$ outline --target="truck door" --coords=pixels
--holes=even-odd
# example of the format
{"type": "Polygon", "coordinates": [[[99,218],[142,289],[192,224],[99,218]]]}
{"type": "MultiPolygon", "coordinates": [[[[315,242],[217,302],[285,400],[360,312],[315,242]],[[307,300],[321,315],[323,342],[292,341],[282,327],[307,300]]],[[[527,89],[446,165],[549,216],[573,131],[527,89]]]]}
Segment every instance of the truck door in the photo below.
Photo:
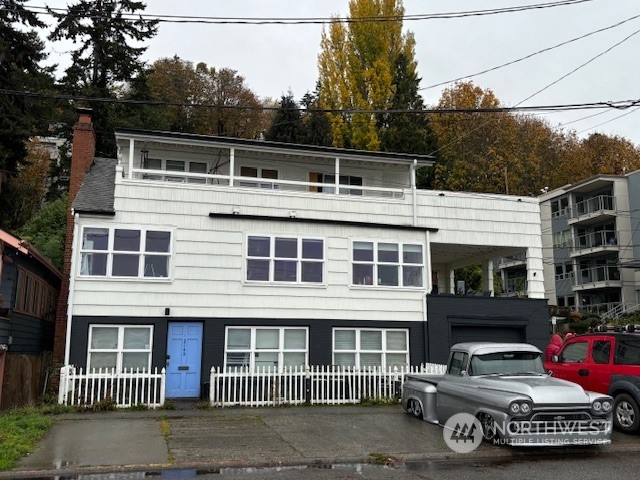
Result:
{"type": "Polygon", "coordinates": [[[557,363],[552,363],[552,369],[554,377],[571,381],[582,384],[582,372],[581,371],[588,356],[589,348],[589,342],[587,338],[577,338],[572,340],[564,345],[558,356],[559,359],[557,363]]]}

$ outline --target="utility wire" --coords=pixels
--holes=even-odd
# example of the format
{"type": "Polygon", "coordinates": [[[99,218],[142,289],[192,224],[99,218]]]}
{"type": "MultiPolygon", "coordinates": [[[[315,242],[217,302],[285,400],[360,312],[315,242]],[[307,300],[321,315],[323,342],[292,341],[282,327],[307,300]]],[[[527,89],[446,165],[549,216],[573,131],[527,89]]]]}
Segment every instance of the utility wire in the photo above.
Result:
{"type": "MultiPolygon", "coordinates": [[[[574,5],[594,1],[592,0],[563,0],[559,1],[518,6],[468,11],[405,15],[364,17],[354,18],[350,17],[342,18],[336,16],[328,18],[324,17],[223,17],[207,16],[131,14],[119,11],[118,14],[127,20],[136,21],[141,19],[147,21],[156,21],[160,23],[224,24],[245,25],[293,25],[316,24],[345,23],[371,23],[426,20],[450,19],[501,14],[574,5]]],[[[62,8],[52,8],[36,6],[24,6],[34,13],[51,15],[56,14],[67,14],[68,9],[62,8]]],[[[89,18],[98,19],[107,17],[94,11],[76,17],[81,18],[89,18]]]]}
{"type": "Polygon", "coordinates": [[[571,39],[546,48],[542,49],[519,58],[475,73],[463,76],[450,80],[434,84],[419,88],[419,90],[425,90],[445,85],[485,74],[520,62],[541,54],[569,44],[607,30],[615,28],[630,21],[640,18],[640,15],[635,15],[615,24],[605,27],[571,39]]]}
{"type": "MultiPolygon", "coordinates": [[[[489,113],[503,113],[529,111],[549,112],[611,108],[621,110],[625,110],[633,107],[640,106],[640,99],[599,102],[532,106],[522,106],[487,108],[459,109],[454,108],[434,109],[374,109],[370,110],[364,109],[317,109],[298,108],[294,110],[309,112],[317,112],[351,114],[466,114],[489,113]]],[[[74,95],[0,89],[0,95],[17,96],[58,100],[91,102],[109,104],[120,104],[162,106],[172,106],[196,108],[211,108],[223,110],[254,110],[275,111],[279,110],[280,106],[228,105],[187,103],[150,100],[141,100],[117,98],[93,97],[74,95]]]]}

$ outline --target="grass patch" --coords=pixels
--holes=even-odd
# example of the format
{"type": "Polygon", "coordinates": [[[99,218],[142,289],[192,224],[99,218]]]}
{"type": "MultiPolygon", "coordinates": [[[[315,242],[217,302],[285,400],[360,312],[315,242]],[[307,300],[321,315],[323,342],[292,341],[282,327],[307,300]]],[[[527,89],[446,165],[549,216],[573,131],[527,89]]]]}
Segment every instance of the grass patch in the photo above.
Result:
{"type": "Polygon", "coordinates": [[[371,460],[373,464],[390,466],[396,464],[396,459],[384,453],[375,452],[370,454],[371,460]]]}
{"type": "Polygon", "coordinates": [[[9,470],[17,466],[21,458],[32,452],[36,447],[38,442],[47,432],[53,423],[53,420],[34,408],[28,409],[17,409],[0,413],[0,471],[4,471],[9,470]]]}

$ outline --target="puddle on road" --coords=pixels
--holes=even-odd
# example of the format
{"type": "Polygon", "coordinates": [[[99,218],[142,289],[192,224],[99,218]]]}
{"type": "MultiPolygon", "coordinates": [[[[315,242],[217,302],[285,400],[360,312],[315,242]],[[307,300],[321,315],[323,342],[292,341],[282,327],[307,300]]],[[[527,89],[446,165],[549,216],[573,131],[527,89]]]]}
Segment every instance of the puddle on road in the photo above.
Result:
{"type": "Polygon", "coordinates": [[[228,468],[212,469],[173,469],[146,471],[101,473],[70,475],[59,475],[47,477],[31,477],[30,480],[116,480],[169,479],[193,478],[200,475],[223,474],[225,478],[231,478],[235,475],[244,477],[255,474],[256,478],[267,473],[274,473],[292,471],[298,471],[303,472],[307,470],[325,469],[343,473],[353,473],[362,474],[368,471],[387,469],[392,471],[395,467],[373,464],[327,464],[320,463],[316,464],[293,466],[265,467],[228,468]]]}

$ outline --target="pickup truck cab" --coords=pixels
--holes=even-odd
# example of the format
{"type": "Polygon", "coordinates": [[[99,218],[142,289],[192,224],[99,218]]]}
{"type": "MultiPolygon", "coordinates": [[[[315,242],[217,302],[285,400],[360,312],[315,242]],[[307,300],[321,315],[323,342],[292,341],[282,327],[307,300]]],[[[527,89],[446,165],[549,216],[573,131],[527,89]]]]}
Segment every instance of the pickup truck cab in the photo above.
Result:
{"type": "Polygon", "coordinates": [[[478,420],[484,439],[488,442],[522,446],[560,445],[603,445],[611,442],[613,400],[609,395],[586,391],[578,384],[551,377],[544,369],[541,351],[533,345],[517,343],[468,342],[451,346],[446,374],[440,375],[411,374],[406,376],[402,391],[402,406],[406,412],[432,423],[443,425],[456,414],[465,413],[478,420]]]}
{"type": "Polygon", "coordinates": [[[604,332],[598,332],[572,337],[565,342],[557,356],[552,357],[551,361],[545,363],[545,367],[554,377],[574,382],[586,389],[611,395],[614,399],[613,422],[617,429],[628,433],[637,432],[640,428],[640,335],[632,333],[604,332]]]}

